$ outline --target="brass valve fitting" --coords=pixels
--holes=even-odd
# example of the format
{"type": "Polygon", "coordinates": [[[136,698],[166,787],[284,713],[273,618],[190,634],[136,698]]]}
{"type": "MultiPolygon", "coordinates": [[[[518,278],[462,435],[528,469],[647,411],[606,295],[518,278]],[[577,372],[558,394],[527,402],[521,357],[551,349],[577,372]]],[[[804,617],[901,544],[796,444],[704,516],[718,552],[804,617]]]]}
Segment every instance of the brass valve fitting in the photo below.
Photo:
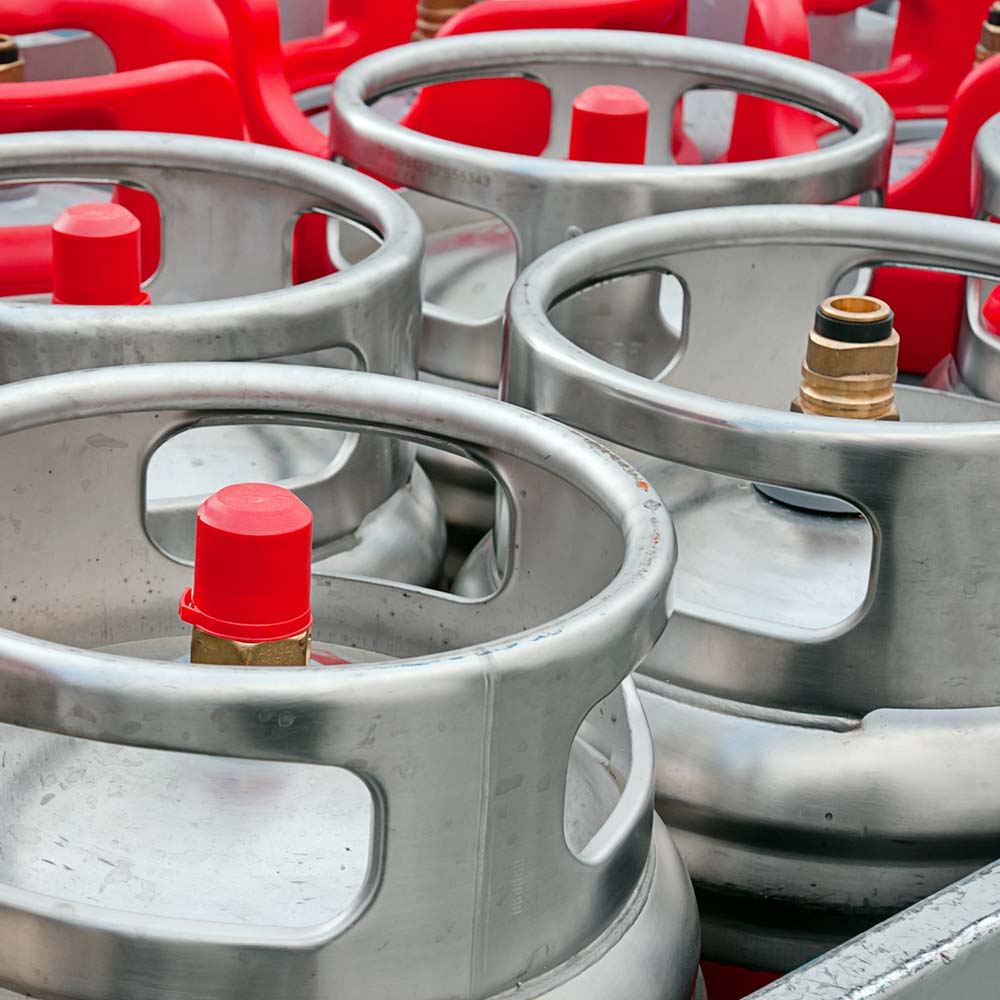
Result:
{"type": "Polygon", "coordinates": [[[304,666],[309,664],[311,656],[311,629],[299,635],[280,640],[256,642],[243,642],[211,635],[195,626],[191,632],[190,663],[241,666],[304,666]]]}
{"type": "Polygon", "coordinates": [[[20,82],[24,81],[25,61],[16,42],[12,37],[5,35],[0,35],[0,83],[11,82],[20,82]]]}
{"type": "Polygon", "coordinates": [[[991,4],[986,18],[983,23],[980,40],[976,47],[974,65],[978,65],[1000,52],[1000,2],[995,2],[991,4]]]}
{"type": "Polygon", "coordinates": [[[416,27],[412,37],[414,41],[418,41],[433,38],[446,21],[476,0],[418,0],[416,27]]]}
{"type": "Polygon", "coordinates": [[[310,663],[312,616],[310,604],[313,514],[303,501],[284,487],[266,483],[241,483],[222,488],[201,504],[196,515],[194,581],[180,599],[179,618],[192,626],[190,654],[191,663],[239,666],[305,666],[310,663]]]}
{"type": "Polygon", "coordinates": [[[886,303],[874,297],[842,295],[828,298],[818,307],[802,368],[802,380],[798,395],[790,407],[793,411],[826,416],[876,420],[899,420],[899,414],[894,401],[894,385],[897,374],[899,335],[893,328],[893,312],[886,303]]]}

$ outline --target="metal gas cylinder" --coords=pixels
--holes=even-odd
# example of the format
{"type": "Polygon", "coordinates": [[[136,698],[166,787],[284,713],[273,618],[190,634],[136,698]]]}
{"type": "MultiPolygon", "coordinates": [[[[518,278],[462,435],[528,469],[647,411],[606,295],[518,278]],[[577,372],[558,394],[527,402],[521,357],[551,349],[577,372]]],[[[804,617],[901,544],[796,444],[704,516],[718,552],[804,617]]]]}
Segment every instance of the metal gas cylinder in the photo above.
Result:
{"type": "Polygon", "coordinates": [[[696,987],[699,932],[691,885],[663,825],[652,812],[653,748],[630,673],[664,628],[675,549],[670,521],[652,490],[622,462],[569,429],[501,403],[408,380],[287,365],[186,363],[67,373],[0,387],[0,460],[7,471],[0,503],[9,531],[0,532],[0,687],[3,823],[0,827],[0,982],[15,995],[118,1000],[148,996],[253,1000],[484,997],[687,999],[696,987]],[[410,586],[339,576],[313,577],[313,651],[331,645],[354,664],[325,667],[220,666],[182,662],[190,637],[177,616],[177,597],[191,582],[191,568],[169,558],[149,538],[141,517],[142,463],[164,437],[221,419],[305,425],[414,440],[478,455],[498,473],[514,512],[510,587],[483,601],[471,602],[410,586]]]}
{"type": "MultiPolygon", "coordinates": [[[[424,325],[420,376],[484,393],[494,393],[500,370],[502,308],[514,276],[546,250],[582,232],[651,213],[733,203],[838,201],[856,195],[877,204],[886,181],[894,125],[888,106],[868,88],[827,68],[749,48],[692,38],[637,32],[539,30],[468,35],[382,52],[358,62],[339,76],[332,93],[332,143],[340,158],[401,186],[423,221],[429,240],[424,272],[424,325]],[[746,91],[800,106],[844,124],[847,138],[807,155],[755,162],[678,165],[672,161],[670,124],[683,94],[702,87],[746,91]],[[436,138],[460,127],[455,122],[422,122],[427,135],[378,115],[377,99],[433,83],[491,77],[528,78],[546,87],[552,104],[548,144],[540,156],[506,153],[436,138]],[[599,84],[624,86],[640,92],[650,107],[645,164],[567,162],[573,101],[588,87],[599,84]]],[[[440,470],[439,479],[462,483],[455,470],[440,470]]]]}
{"type": "MultiPolygon", "coordinates": [[[[982,763],[1000,753],[1000,683],[996,620],[1000,594],[1000,527],[984,499],[1000,484],[1000,405],[898,384],[894,392],[900,420],[862,420],[789,412],[795,393],[852,371],[812,350],[799,372],[815,306],[836,290],[839,311],[871,310],[871,319],[886,322],[878,304],[843,293],[862,286],[871,266],[885,264],[950,269],[1000,278],[1000,228],[977,221],[847,207],[767,206],[680,213],[607,228],[554,249],[521,276],[510,297],[506,398],[619,445],[662,495],[676,522],[680,552],[673,623],[642,666],[637,679],[657,750],[657,806],[673,831],[699,894],[707,958],[776,972],[791,968],[993,859],[1000,833],[998,777],[982,763]],[[684,288],[683,326],[676,340],[655,337],[658,322],[616,317],[607,289],[645,272],[673,275],[684,288]]],[[[459,581],[462,593],[489,591],[499,577],[497,557],[484,545],[459,581]]],[[[869,345],[891,380],[896,342],[889,323],[869,345]]],[[[870,379],[869,416],[894,417],[884,380],[870,379]]],[[[502,534],[495,542],[501,568],[510,544],[502,534]]]]}
{"type": "MultiPolygon", "coordinates": [[[[0,138],[0,184],[74,179],[121,183],[155,196],[162,232],[161,264],[145,288],[154,304],[144,307],[54,305],[32,300],[0,299],[0,381],[9,382],[67,370],[168,361],[292,359],[316,365],[352,368],[414,378],[419,334],[421,231],[413,210],[385,187],[352,171],[278,149],[198,137],[133,133],[31,133],[0,138]],[[335,274],[289,288],[293,231],[305,212],[351,219],[379,240],[372,255],[335,274]]],[[[243,426],[199,430],[198,462],[187,438],[166,443],[150,463],[147,496],[151,533],[171,553],[189,557],[193,543],[193,512],[204,497],[226,483],[250,478],[283,480],[314,508],[316,545],[333,570],[431,585],[439,576],[444,545],[444,524],[429,481],[414,460],[412,447],[399,441],[294,427],[279,430],[243,426]]]]}

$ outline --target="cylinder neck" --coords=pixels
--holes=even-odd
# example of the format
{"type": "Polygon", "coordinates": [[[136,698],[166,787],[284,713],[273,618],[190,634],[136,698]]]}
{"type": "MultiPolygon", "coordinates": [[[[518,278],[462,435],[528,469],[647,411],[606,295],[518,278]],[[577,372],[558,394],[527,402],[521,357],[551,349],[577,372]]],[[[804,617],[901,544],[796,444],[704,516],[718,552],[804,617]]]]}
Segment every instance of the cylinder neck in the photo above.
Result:
{"type": "Polygon", "coordinates": [[[54,304],[70,305],[149,305],[150,297],[141,287],[140,224],[137,218],[123,206],[112,202],[96,202],[75,205],[65,210],[52,226],[52,283],[54,304]]]}
{"type": "Polygon", "coordinates": [[[818,307],[802,367],[802,380],[791,410],[817,415],[870,420],[899,420],[899,415],[894,398],[894,385],[897,375],[899,337],[893,326],[893,312],[885,302],[870,296],[834,296],[826,300],[818,307]]]}
{"type": "Polygon", "coordinates": [[[631,88],[610,85],[588,87],[573,101],[569,148],[569,160],[629,164],[640,164],[644,163],[649,111],[649,105],[641,94],[631,88]]]}

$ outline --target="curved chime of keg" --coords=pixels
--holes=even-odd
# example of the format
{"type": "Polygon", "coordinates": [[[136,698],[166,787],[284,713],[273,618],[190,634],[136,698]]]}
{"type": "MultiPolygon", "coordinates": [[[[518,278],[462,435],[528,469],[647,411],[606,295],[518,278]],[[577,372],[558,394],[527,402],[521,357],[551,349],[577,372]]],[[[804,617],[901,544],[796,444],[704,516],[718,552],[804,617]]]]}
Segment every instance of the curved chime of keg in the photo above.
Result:
{"type": "MultiPolygon", "coordinates": [[[[162,232],[162,263],[144,289],[153,297],[149,308],[51,305],[40,301],[0,300],[0,379],[7,382],[73,369],[167,361],[294,359],[415,378],[419,327],[421,231],[412,210],[384,186],[347,169],[273,148],[199,137],[134,133],[28,133],[0,138],[0,182],[77,180],[127,184],[156,196],[162,232]],[[304,212],[350,218],[379,241],[368,257],[331,276],[289,287],[293,228],[304,212]]],[[[314,510],[316,554],[332,570],[423,584],[437,581],[444,544],[444,527],[432,488],[404,442],[294,428],[231,427],[202,430],[198,465],[184,438],[167,444],[151,463],[149,485],[151,531],[170,553],[191,555],[194,510],[203,497],[225,482],[248,478],[279,478],[306,500],[314,510]]]]}
{"type": "Polygon", "coordinates": [[[3,489],[2,564],[0,654],[0,787],[4,804],[0,857],[0,982],[18,996],[260,998],[478,998],[510,993],[549,1000],[624,995],[651,1000],[687,1000],[695,986],[700,935],[689,880],[662,824],[652,813],[653,759],[649,733],[629,674],[665,625],[675,548],[671,524],[656,496],[635,472],[567,428],[489,400],[407,380],[287,365],[186,363],[69,373],[0,387],[0,461],[20,474],[3,489]],[[165,436],[219,419],[307,424],[416,440],[475,456],[496,473],[513,511],[511,584],[501,593],[476,603],[410,586],[335,576],[313,577],[314,653],[332,647],[353,664],[330,667],[225,667],[183,662],[189,631],[177,618],[177,601],[192,572],[150,542],[141,516],[142,462],[165,436]]]}
{"type": "MultiPolygon", "coordinates": [[[[1000,752],[1000,677],[997,670],[996,618],[1000,595],[1000,526],[987,502],[1000,481],[1000,406],[973,398],[896,385],[900,422],[822,417],[790,411],[815,306],[851,277],[883,263],[950,269],[1000,278],[1000,229],[980,222],[884,210],[809,206],[767,206],[687,212],[617,226],[571,241],[534,264],[515,285],[509,304],[508,399],[620,445],[663,496],[677,527],[680,554],[672,625],[644,663],[637,679],[657,747],[657,807],[671,827],[699,893],[707,958],[777,971],[791,968],[992,859],[1000,831],[995,770],[983,764],[1000,752]],[[647,271],[677,276],[686,298],[679,342],[591,308],[608,286],[647,271]]],[[[489,590],[499,576],[491,549],[483,546],[458,581],[462,593],[489,590]]],[[[836,365],[823,368],[811,335],[799,404],[817,387],[838,387],[836,365]]],[[[846,294],[833,303],[883,318],[877,301],[846,294]]],[[[502,566],[510,548],[502,533],[496,544],[502,566]]],[[[893,348],[884,331],[874,349],[893,348]]],[[[891,396],[877,413],[892,417],[891,396]]]]}
{"type": "MultiPolygon", "coordinates": [[[[428,233],[421,376],[489,393],[499,379],[502,304],[515,274],[548,249],[581,232],[657,212],[732,203],[833,202],[859,195],[877,202],[886,181],[894,125],[888,106],[868,87],[823,67],[754,49],[691,38],[635,32],[537,30],[455,37],[375,54],[344,71],[333,86],[331,131],[333,148],[345,160],[405,188],[428,233]],[[746,91],[799,106],[844,125],[848,137],[810,154],[755,162],[679,165],[672,162],[669,124],[684,93],[706,88],[746,91]],[[384,119],[373,105],[381,97],[434,83],[501,76],[527,78],[545,85],[552,98],[549,143],[541,156],[517,155],[446,141],[384,119]],[[573,101],[589,85],[616,84],[640,91],[650,108],[645,164],[567,162],[573,101]]],[[[432,475],[474,492],[477,482],[436,467],[432,475]]],[[[651,284],[632,299],[639,303],[659,290],[651,284]]],[[[443,494],[445,509],[455,508],[443,494]]]]}

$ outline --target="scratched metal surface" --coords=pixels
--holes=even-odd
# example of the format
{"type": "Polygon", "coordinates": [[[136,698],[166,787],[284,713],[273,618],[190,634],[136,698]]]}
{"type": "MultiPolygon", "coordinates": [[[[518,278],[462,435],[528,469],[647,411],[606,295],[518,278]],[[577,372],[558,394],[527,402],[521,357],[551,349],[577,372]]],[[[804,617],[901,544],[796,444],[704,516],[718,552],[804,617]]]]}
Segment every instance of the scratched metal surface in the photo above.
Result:
{"type": "Polygon", "coordinates": [[[831,952],[802,969],[753,994],[752,1000],[859,1000],[897,998],[908,1000],[995,1000],[1000,990],[1000,861],[986,867],[831,952]]]}

